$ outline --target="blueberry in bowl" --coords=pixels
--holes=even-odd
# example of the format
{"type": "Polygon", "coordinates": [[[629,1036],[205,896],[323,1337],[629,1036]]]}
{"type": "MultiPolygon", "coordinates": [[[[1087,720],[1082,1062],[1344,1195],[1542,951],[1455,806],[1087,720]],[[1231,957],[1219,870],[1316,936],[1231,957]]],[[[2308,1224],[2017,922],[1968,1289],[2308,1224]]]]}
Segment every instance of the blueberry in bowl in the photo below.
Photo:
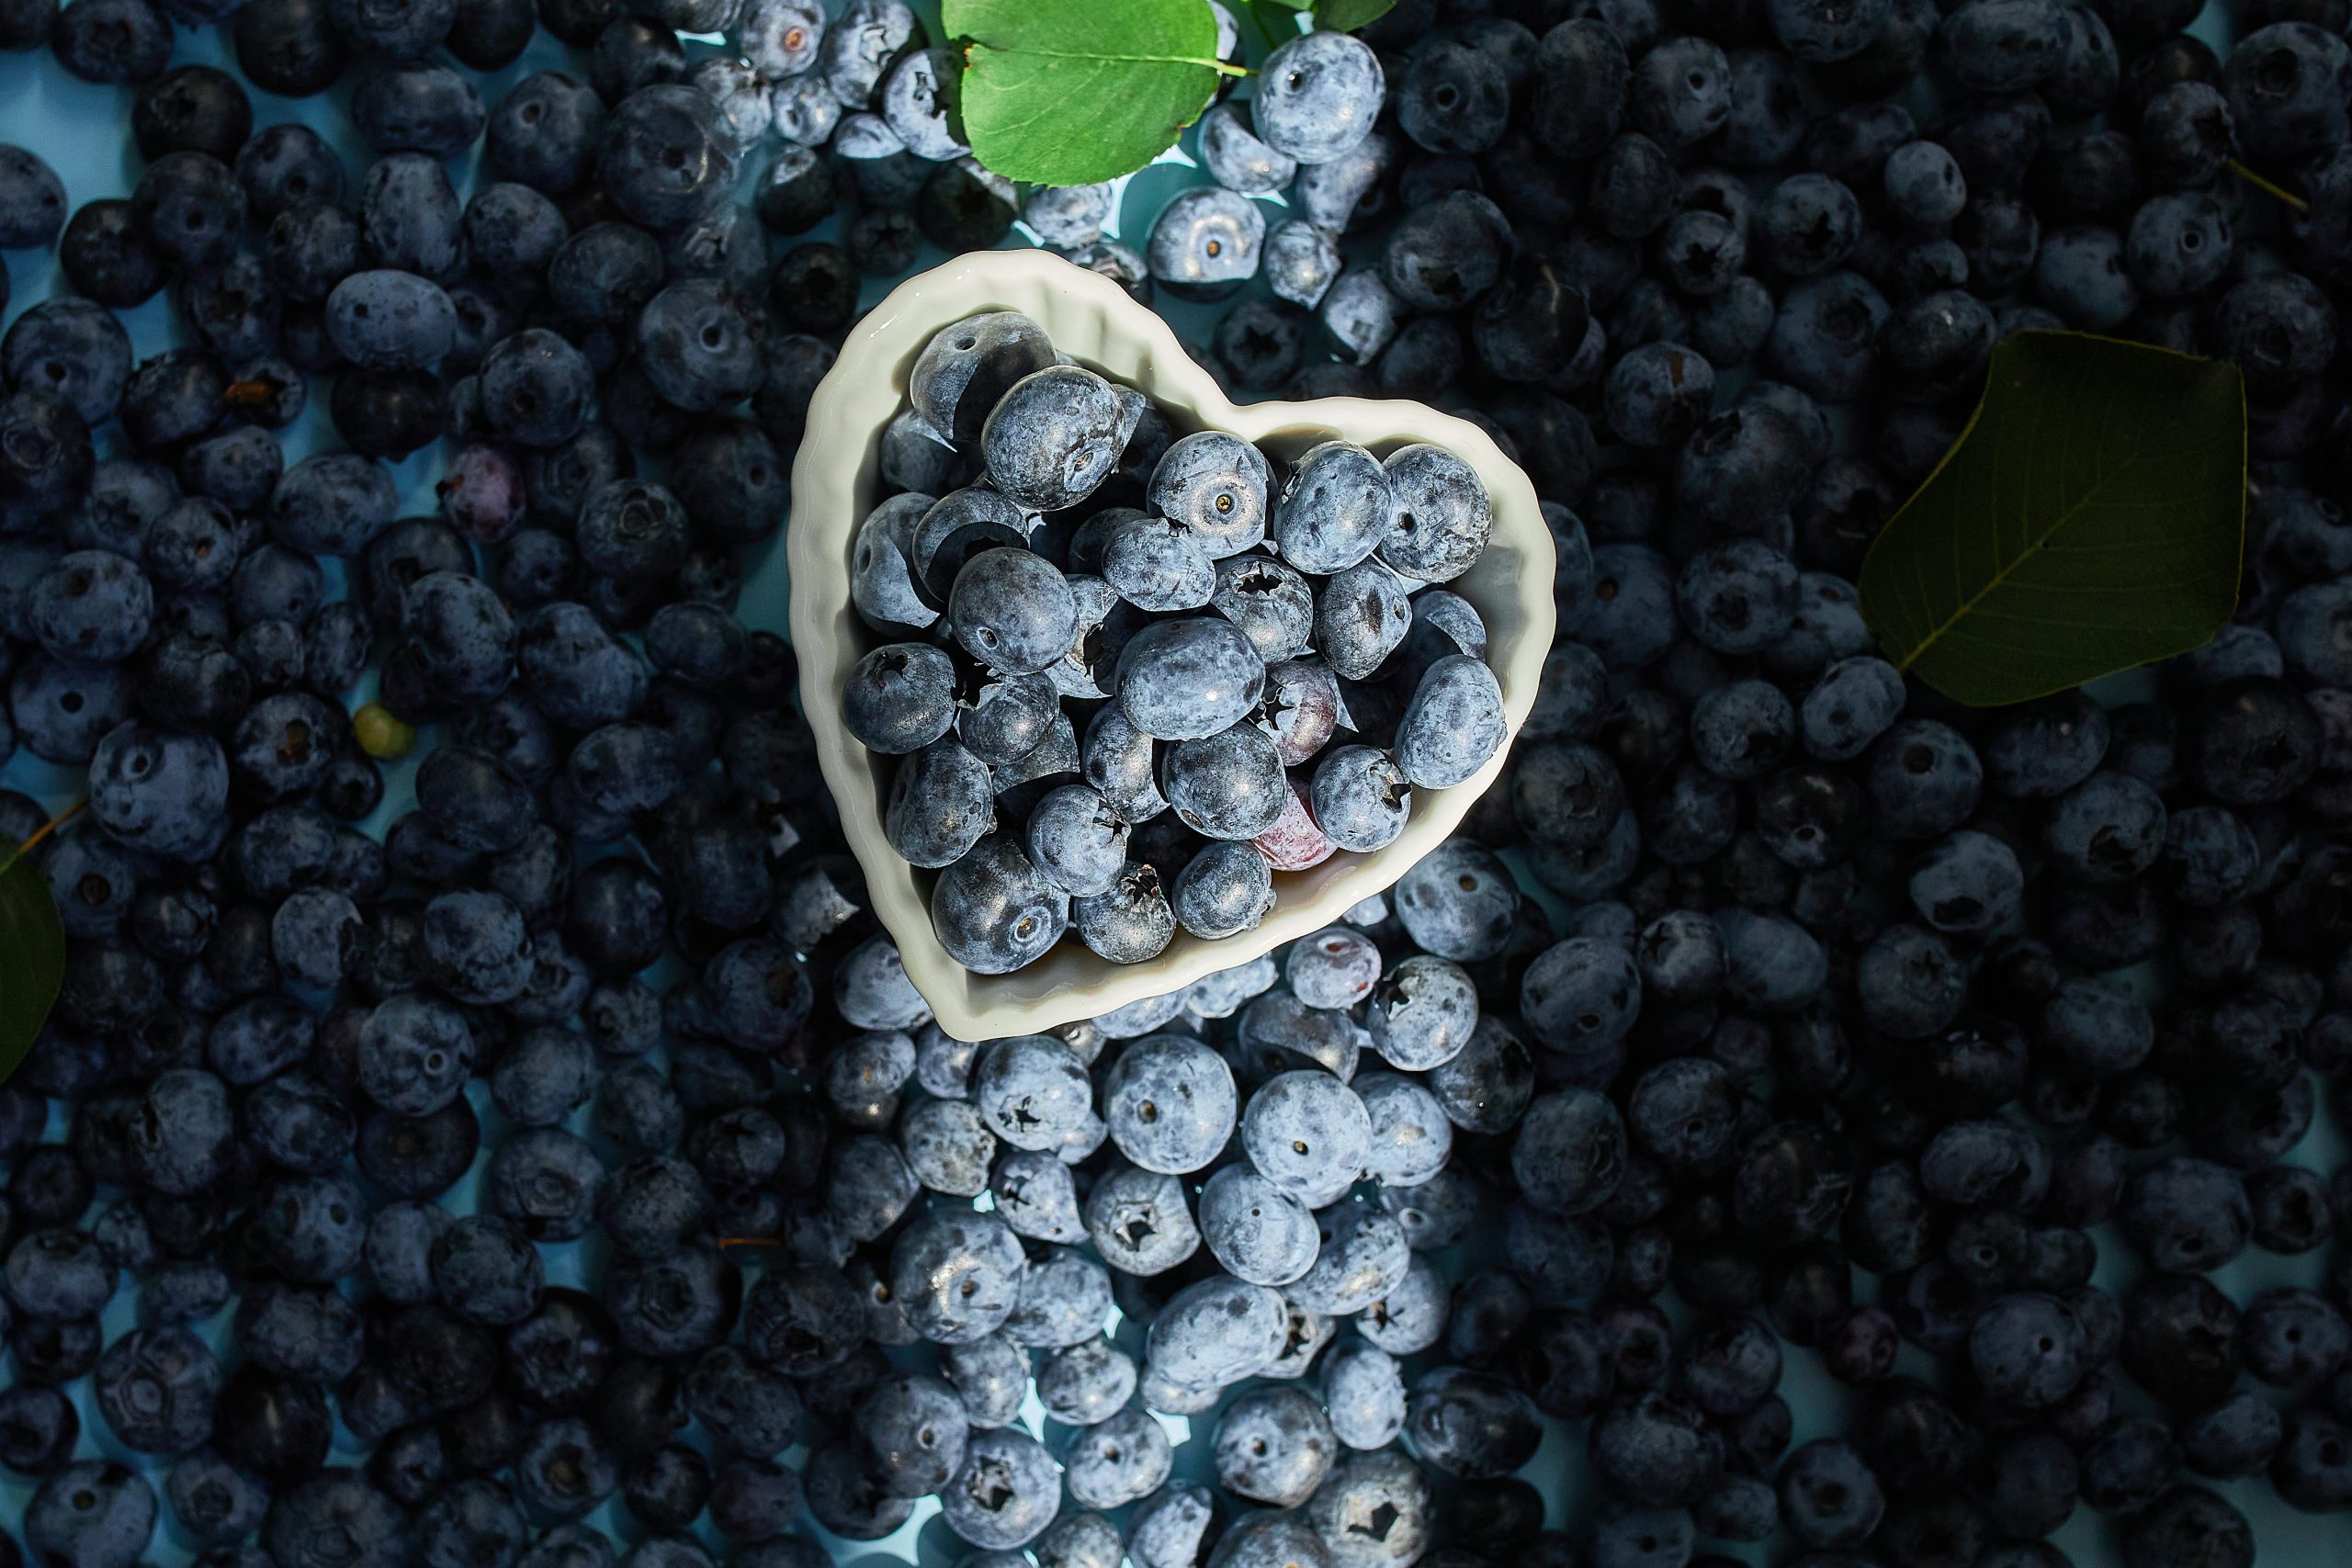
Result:
{"type": "Polygon", "coordinates": [[[1555,623],[1553,541],[1529,480],[1479,428],[1413,402],[1347,399],[1233,405],[1157,318],[1109,280],[1042,253],[978,253],[906,283],[854,330],[810,403],[786,543],[802,700],[846,835],[911,980],[951,1036],[981,1040],[1045,1030],[1176,990],[1327,926],[1443,841],[1498,776],[1534,693],[1555,623]]]}

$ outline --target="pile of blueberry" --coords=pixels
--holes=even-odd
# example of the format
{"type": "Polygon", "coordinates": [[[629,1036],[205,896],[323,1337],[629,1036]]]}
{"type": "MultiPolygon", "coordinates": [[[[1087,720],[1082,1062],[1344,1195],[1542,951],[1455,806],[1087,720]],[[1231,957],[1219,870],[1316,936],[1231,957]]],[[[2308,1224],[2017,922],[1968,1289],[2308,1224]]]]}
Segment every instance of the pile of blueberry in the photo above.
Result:
{"type": "MultiPolygon", "coordinates": [[[[2352,1509],[2352,1171],[2328,1166],[2352,1060],[2352,435],[2340,343],[2352,268],[2352,56],[2346,0],[2245,0],[2200,42],[2198,0],[1403,0],[1365,31],[1244,51],[1268,5],[1223,35],[1259,67],[1186,140],[1212,184],[1019,191],[972,161],[957,130],[955,61],[899,0],[0,0],[0,68],[111,84],[133,147],[123,189],[69,191],[36,149],[0,148],[0,250],[27,295],[0,331],[0,670],[11,781],[90,803],[34,851],[69,938],[52,1021],[0,1096],[0,1567],[821,1568],[903,1527],[978,1568],[2253,1568],[2256,1508],[2352,1509]],[[1501,782],[1385,898],[1280,953],[1053,1035],[961,1043],[941,1033],[876,924],[819,782],[789,649],[738,614],[739,574],[780,525],[808,399],[871,283],[1015,226],[1187,321],[1236,393],[1420,397],[1484,424],[1532,478],[1557,544],[1559,636],[1501,782]],[[1962,425],[1999,333],[2081,327],[2238,361],[2254,447],[2245,603],[2232,629],[2104,705],[2076,693],[1996,713],[1958,709],[1877,658],[1850,581],[1873,533],[1962,425]],[[281,100],[334,90],[349,151],[286,118],[281,100]]],[[[1025,866],[1078,858],[1045,803],[1066,784],[1198,800],[1133,822],[1118,858],[1178,880],[1242,773],[1159,768],[1154,644],[1213,638],[1265,687],[1314,649],[1354,735],[1308,773],[1308,815],[1332,842],[1380,826],[1317,801],[1317,778],[1359,744],[1406,779],[1413,694],[1476,635],[1432,586],[1385,662],[1312,614],[1364,560],[1291,557],[1274,475],[1210,433],[1179,434],[1000,320],[939,362],[889,444],[896,485],[860,598],[930,694],[850,705],[862,731],[1054,766],[972,805],[1025,866]],[[1057,511],[1059,418],[988,423],[1020,388],[1082,399],[1104,527],[1057,511]],[[1217,495],[1260,513],[1279,551],[1225,553],[1217,495]],[[1057,582],[1071,615],[1043,626],[996,574],[1057,582]]],[[[1214,728],[1261,760],[1318,712],[1310,697],[1214,728]]],[[[1397,474],[1341,447],[1314,461],[1395,495],[1397,474]]],[[[2,793],[0,836],[31,836],[45,807],[2,793]]],[[[1202,856],[1309,852],[1252,833],[1202,856]]]]}
{"type": "Polygon", "coordinates": [[[853,601],[872,629],[894,638],[859,660],[842,693],[845,727],[874,752],[897,758],[887,796],[886,838],[911,865],[942,869],[930,900],[934,931],[950,956],[976,973],[1002,974],[1037,961],[1072,930],[1097,956],[1123,964],[1157,957],[1178,931],[1218,940],[1254,929],[1274,904],[1273,874],[1387,846],[1404,830],[1414,791],[1463,784],[1499,750],[1508,727],[1477,610],[1443,587],[1475,565],[1495,527],[1490,497],[1462,458],[1427,443],[1404,446],[1385,459],[1340,439],[1312,445],[1283,474],[1255,445],[1215,429],[1179,435],[1142,393],[1057,358],[1044,331],[1020,313],[997,310],[950,324],[932,338],[911,369],[909,404],[883,434],[880,475],[892,493],[861,523],[853,552],[853,601]],[[999,810],[1026,828],[999,833],[999,810]]]}

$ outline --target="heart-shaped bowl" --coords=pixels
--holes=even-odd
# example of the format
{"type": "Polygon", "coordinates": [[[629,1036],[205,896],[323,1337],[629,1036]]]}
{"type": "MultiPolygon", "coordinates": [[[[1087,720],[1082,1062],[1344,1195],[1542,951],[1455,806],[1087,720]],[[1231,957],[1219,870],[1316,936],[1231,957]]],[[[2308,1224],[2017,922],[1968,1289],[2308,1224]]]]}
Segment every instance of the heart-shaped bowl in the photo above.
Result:
{"type": "Polygon", "coordinates": [[[1469,808],[1501,775],[1509,742],[1464,784],[1414,792],[1408,823],[1397,840],[1374,853],[1340,852],[1311,869],[1274,874],[1275,907],[1254,931],[1215,942],[1182,932],[1152,961],[1120,965],[1099,958],[1070,935],[1037,963],[1001,976],[972,973],[950,956],[935,937],[927,908],[933,874],[910,866],[889,847],[881,825],[892,760],[871,753],[848,734],[840,716],[842,682],[856,660],[884,639],[852,607],[850,570],[856,530],[883,495],[877,467],[881,434],[904,404],[911,365],[934,333],[978,311],[1016,310],[1041,325],[1058,352],[1153,399],[1179,434],[1210,427],[1230,432],[1286,462],[1323,439],[1346,438],[1383,457],[1409,443],[1430,442],[1457,454],[1475,469],[1491,497],[1496,525],[1490,545],[1470,571],[1444,585],[1475,606],[1488,631],[1487,661],[1498,681],[1511,737],[1530,712],[1555,628],[1553,542],[1530,480],[1479,427],[1415,402],[1340,399],[1236,405],[1188,355],[1165,322],[1107,279],[1043,251],[972,253],[902,284],[855,326],[814,395],[793,474],[793,507],[786,536],[790,637],[799,663],[801,697],[823,773],[876,914],[897,942],[906,973],[949,1036],[972,1042],[1043,1032],[1177,990],[1335,922],[1351,906],[1389,887],[1453,831],[1469,808]]]}

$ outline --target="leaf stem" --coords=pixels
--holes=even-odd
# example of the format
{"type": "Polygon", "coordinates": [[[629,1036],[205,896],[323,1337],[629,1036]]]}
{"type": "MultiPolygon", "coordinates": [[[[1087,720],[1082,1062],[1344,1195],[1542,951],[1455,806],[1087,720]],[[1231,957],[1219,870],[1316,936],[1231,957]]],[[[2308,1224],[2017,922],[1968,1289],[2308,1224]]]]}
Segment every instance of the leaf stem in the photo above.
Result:
{"type": "Polygon", "coordinates": [[[1234,78],[1246,78],[1256,74],[1255,71],[1249,67],[1219,61],[1204,62],[1220,74],[1234,78]]]}
{"type": "Polygon", "coordinates": [[[2257,173],[2234,158],[2227,160],[2227,167],[2241,179],[2272,197],[2299,213],[2308,214],[2311,209],[2309,201],[2294,194],[2257,173]]]}
{"type": "Polygon", "coordinates": [[[723,1236],[718,1239],[717,1246],[722,1250],[730,1247],[779,1247],[782,1244],[779,1239],[767,1237],[723,1236]]]}
{"type": "Polygon", "coordinates": [[[0,863],[0,874],[4,874],[41,842],[81,813],[89,805],[86,797],[76,801],[36,830],[0,863]]]}

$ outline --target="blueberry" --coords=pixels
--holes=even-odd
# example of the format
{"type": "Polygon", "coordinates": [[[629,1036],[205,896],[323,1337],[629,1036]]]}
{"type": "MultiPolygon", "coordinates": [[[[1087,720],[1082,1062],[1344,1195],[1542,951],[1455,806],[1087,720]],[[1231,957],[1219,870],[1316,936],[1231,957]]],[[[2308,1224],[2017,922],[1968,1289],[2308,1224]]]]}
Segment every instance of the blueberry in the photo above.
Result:
{"type": "MultiPolygon", "coordinates": [[[[1313,590],[1302,574],[1279,560],[1252,552],[1218,560],[1209,604],[1243,632],[1269,667],[1266,679],[1275,694],[1268,700],[1285,713],[1309,701],[1300,690],[1306,684],[1329,689],[1329,701],[1337,702],[1329,673],[1319,666],[1281,662],[1307,652],[1313,637],[1315,604],[1313,590]]],[[[1312,705],[1322,715],[1325,704],[1312,705]]]]}
{"type": "Polygon", "coordinates": [[[410,1541],[407,1522],[398,1506],[353,1471],[330,1469],[275,1497],[262,1528],[261,1540],[272,1558],[319,1568],[332,1556],[332,1548],[321,1543],[348,1537],[367,1543],[356,1560],[369,1568],[388,1568],[408,1551],[410,1541]]]}
{"type": "Polygon", "coordinates": [[[1059,716],[1057,700],[1050,679],[1038,675],[1013,675],[982,679],[978,691],[963,694],[954,725],[958,739],[990,767],[1002,768],[1033,755],[1053,737],[1059,716]]]}
{"type": "Polygon", "coordinates": [[[2347,130],[2338,88],[2352,71],[2352,56],[2338,39],[2301,21],[2280,21],[2239,39],[2229,57],[2221,80],[2243,144],[2256,156],[2291,158],[2315,153],[2344,141],[2347,130]]]}
{"type": "Polygon", "coordinates": [[[1116,1508],[1149,1495],[1167,1480],[1172,1466],[1172,1448],[1166,1434],[1149,1414],[1131,1406],[1080,1431],[1064,1454],[1063,1482],[1073,1500],[1090,1508],[1116,1508]]]}
{"type": "Polygon", "coordinates": [[[1456,654],[1438,660],[1422,677],[1398,724],[1395,744],[1396,764],[1409,784],[1421,788],[1444,788],[1466,782],[1501,749],[1508,727],[1498,684],[1482,660],[1456,654]]]}
{"type": "Polygon", "coordinates": [[[1822,1438],[1799,1447],[1781,1463],[1777,1481],[1783,1519],[1802,1541],[1819,1550],[1846,1550],[1866,1541],[1883,1518],[1887,1502],[1881,1483],[1863,1453],[1851,1443],[1840,1438],[1822,1438]]]}
{"type": "Polygon", "coordinates": [[[85,1461],[68,1466],[44,1480],[26,1507],[22,1526],[27,1543],[34,1552],[105,1568],[130,1568],[148,1547],[158,1507],[153,1488],[139,1473],[115,1461],[85,1461]]]}
{"type": "Polygon", "coordinates": [[[1181,191],[1156,218],[1145,253],[1151,279],[1205,301],[1222,298],[1258,274],[1265,238],[1265,220],[1254,201],[1216,186],[1193,186],[1181,191]]]}
{"type": "Polygon", "coordinates": [[[1114,283],[1138,302],[1148,304],[1154,294],[1154,284],[1145,258],[1130,247],[1110,240],[1101,240],[1079,248],[1069,254],[1069,261],[1114,283]]]}
{"type": "Polygon", "coordinates": [[[958,116],[957,85],[960,80],[960,62],[949,51],[933,49],[905,53],[881,81],[876,100],[878,110],[911,153],[937,163],[966,156],[971,149],[957,138],[954,127],[958,116]]]}
{"type": "MultiPolygon", "coordinates": [[[[1427,1549],[1437,1525],[1435,1499],[1424,1472],[1403,1450],[1393,1447],[1343,1456],[1304,1510],[1335,1568],[1372,1568],[1417,1560],[1427,1549]],[[1349,1529],[1351,1520],[1387,1519],[1386,1530],[1349,1529]]],[[[1397,1392],[1397,1416],[1401,1426],[1404,1401],[1401,1387],[1397,1392]]]]}
{"type": "Polygon", "coordinates": [[[639,362],[656,390],[673,405],[693,412],[707,412],[732,404],[760,389],[766,373],[754,327],[722,281],[714,278],[694,277],[673,283],[647,302],[638,318],[639,362]]]}
{"type": "Polygon", "coordinates": [[[1245,717],[1255,706],[1264,688],[1264,666],[1248,637],[1224,619],[1195,617],[1155,623],[1131,637],[1118,660],[1119,708],[1133,726],[1154,738],[1170,740],[1199,739],[1218,733],[1245,717]]]}
{"type": "MultiPolygon", "coordinates": [[[[756,0],[736,19],[745,57],[760,75],[772,81],[797,76],[823,61],[830,77],[838,60],[845,62],[854,50],[875,51],[878,40],[870,37],[861,42],[855,33],[841,43],[833,42],[821,10],[800,0],[756,0]]],[[[836,27],[879,29],[893,53],[912,36],[911,29],[899,23],[887,7],[872,7],[862,16],[845,12],[836,27]]]]}
{"type": "Polygon", "coordinates": [[[1053,365],[1053,351],[1041,329],[1016,312],[1001,311],[975,316],[944,329],[931,339],[910,371],[908,395],[914,409],[938,435],[962,447],[978,441],[985,422],[1015,383],[1053,365]]]}
{"type": "Polygon", "coordinates": [[[1015,674],[1042,671],[1069,649],[1076,635],[1076,604],[1068,583],[1052,565],[1024,549],[987,549],[970,558],[955,578],[947,613],[959,642],[974,657],[998,670],[1015,674]]]}
{"type": "Polygon", "coordinates": [[[1085,784],[1068,784],[1047,794],[1030,813],[1024,837],[1031,860],[1046,879],[1077,898],[1095,897],[1110,892],[1125,863],[1127,828],[1094,789],[1085,784]]]}
{"type": "Polygon", "coordinates": [[[2024,1292],[2005,1296],[1982,1313],[1969,1334],[1969,1354],[1978,1380],[1987,1395],[2005,1408],[2024,1410],[2045,1407],[2070,1393],[2086,1371],[2081,1325],[2064,1303],[2050,1295],[2024,1292]]]}
{"type": "Polygon", "coordinates": [[[720,127],[717,107],[706,96],[678,84],[658,84],[642,87],[616,105],[597,151],[597,172],[606,191],[631,219],[657,231],[677,228],[702,212],[731,183],[737,164],[720,127]]]}
{"type": "Polygon", "coordinates": [[[928,867],[946,866],[958,861],[997,825],[987,766],[956,741],[942,739],[911,753],[896,766],[885,810],[885,831],[892,848],[911,864],[928,867]]]}
{"type": "Polygon", "coordinates": [[[1385,75],[1374,51],[1349,34],[1307,34],[1281,45],[1261,67],[1257,91],[1251,104],[1253,130],[1269,147],[1302,164],[1326,164],[1349,153],[1368,137],[1385,94],[1385,75]]]}
{"type": "Polygon", "coordinates": [[[889,756],[920,750],[944,737],[956,721],[955,672],[948,657],[928,645],[909,643],[877,648],[864,656],[854,669],[842,696],[843,720],[853,735],[870,749],[889,756]]]}
{"type": "Polygon", "coordinates": [[[2252,1219],[2241,1178],[2225,1167],[2183,1155],[2137,1172],[2128,1185],[2117,1216],[2127,1236],[2160,1269],[2177,1272],[2199,1272],[2221,1266],[2244,1247],[2252,1219]]]}
{"type": "Polygon", "coordinates": [[[1163,612],[1199,608],[1212,602],[1218,578],[1217,569],[1193,533],[1165,518],[1134,515],[1123,517],[1110,531],[1102,551],[1102,568],[1106,585],[1126,603],[1146,611],[1163,612]]]}
{"type": "Polygon", "coordinates": [[[1279,1353],[1287,1321],[1281,1295],[1270,1289],[1218,1275],[1189,1285],[1170,1298],[1151,1324],[1147,1341],[1148,1364],[1173,1382],[1192,1387],[1214,1387],[1233,1383],[1252,1374],[1279,1353]]]}
{"type": "Polygon", "coordinates": [[[174,858],[192,858],[211,849],[223,828],[229,782],[227,763],[220,744],[208,736],[174,734],[130,720],[106,732],[90,757],[90,793],[93,816],[119,840],[134,849],[174,858]]]}
{"type": "Polygon", "coordinates": [[[1890,728],[1870,752],[1863,779],[1882,830],[1900,839],[1934,838],[1961,825],[1975,808],[1982,793],[1985,769],[1973,748],[1958,733],[1934,720],[1906,719],[1890,728]]]}
{"type": "Polygon", "coordinates": [[[1153,471],[1147,491],[1149,504],[1197,540],[1207,556],[1220,560],[1252,547],[1263,539],[1267,522],[1267,495],[1271,476],[1266,459],[1253,446],[1221,432],[1201,431],[1170,443],[1153,471]]]}
{"type": "Polygon", "coordinates": [[[1212,839],[1253,839],[1272,829],[1289,801],[1290,793],[1275,742],[1262,728],[1242,723],[1213,736],[1180,741],[1168,750],[1163,763],[1162,788],[1178,818],[1193,830],[1212,839]]]}
{"type": "Polygon", "coordinates": [[[1115,963],[1141,963],[1158,955],[1172,939],[1177,922],[1158,872],[1152,866],[1129,861],[1119,871],[1104,892],[1072,898],[1071,920],[1081,941],[1097,955],[1115,963]]]}
{"type": "Polygon", "coordinates": [[[1312,222],[1291,219],[1275,226],[1264,242],[1261,268],[1276,298],[1310,310],[1317,307],[1340,275],[1342,264],[1337,246],[1328,232],[1312,222]]]}
{"type": "Polygon", "coordinates": [[[939,612],[916,588],[910,554],[913,541],[913,526],[938,504],[934,497],[921,492],[899,495],[882,503],[861,525],[853,557],[852,602],[871,626],[887,635],[903,635],[925,628],[937,619],[939,612]]]}
{"type": "Polygon", "coordinates": [[[1175,877],[1170,902],[1178,923],[1196,937],[1219,938],[1256,928],[1274,904],[1270,865],[1264,855],[1250,844],[1235,840],[1216,840],[1194,854],[1175,877]]]}
{"type": "Polygon", "coordinates": [[[1241,1121],[1242,1150],[1261,1177],[1313,1205],[1354,1181],[1370,1153],[1371,1123],[1363,1103],[1344,1083],[1316,1071],[1295,1071],[1275,1076],[1251,1096],[1241,1121]]]}
{"type": "Polygon", "coordinates": [[[1108,478],[1141,412],[1141,400],[1080,367],[1051,367],[1022,378],[1006,390],[988,415],[980,435],[981,455],[998,489],[1015,502],[1039,512],[1061,510],[1080,503],[1108,478]]]}
{"type": "MultiPolygon", "coordinates": [[[[1045,244],[1064,251],[1076,251],[1101,241],[1104,225],[1115,209],[1115,187],[1109,184],[1066,186],[1034,186],[1023,202],[1023,219],[1045,244]]],[[[1202,134],[1205,140],[1211,133],[1204,117],[1202,134]]]]}
{"type": "Polygon", "coordinates": [[[1051,1524],[1058,1509],[1060,1476],[1052,1459],[1035,1440],[1021,1431],[998,1427],[973,1433],[963,1463],[941,1495],[943,1517],[956,1536],[983,1550],[1012,1550],[1029,1542],[1051,1524]]]}
{"type": "Polygon", "coordinates": [[[889,1495],[919,1495],[942,1489],[962,1465],[971,1428],[953,1387],[934,1378],[904,1374],[884,1381],[859,1405],[854,1419],[854,1436],[861,1461],[889,1495]]]}
{"type": "MultiPolygon", "coordinates": [[[[91,301],[62,296],[35,304],[19,316],[0,340],[0,375],[11,387],[40,387],[65,400],[87,424],[101,422],[117,409],[131,372],[130,346],[127,334],[110,312],[91,301]]],[[[93,473],[94,491],[100,475],[93,473]]]]}
{"type": "Polygon", "coordinates": [[[1278,194],[1297,172],[1296,161],[1274,150],[1253,134],[1241,110],[1228,103],[1220,103],[1201,118],[1198,139],[1202,163],[1217,184],[1242,196],[1256,197],[1278,194]]]}

